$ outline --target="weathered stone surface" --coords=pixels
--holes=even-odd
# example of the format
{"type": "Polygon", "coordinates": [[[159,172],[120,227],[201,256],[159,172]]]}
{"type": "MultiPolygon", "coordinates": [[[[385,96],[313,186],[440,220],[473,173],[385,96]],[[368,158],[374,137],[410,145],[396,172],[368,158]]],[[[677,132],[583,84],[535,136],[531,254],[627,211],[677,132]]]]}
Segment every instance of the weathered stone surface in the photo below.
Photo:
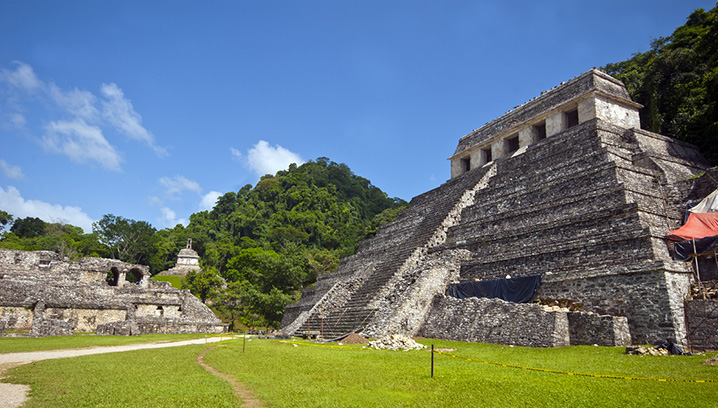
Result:
{"type": "Polygon", "coordinates": [[[594,313],[578,312],[569,312],[568,317],[570,344],[575,345],[623,346],[631,345],[631,337],[627,318],[622,316],[599,315],[594,313]]]}
{"type": "MultiPolygon", "coordinates": [[[[433,296],[443,293],[446,284],[455,280],[485,280],[541,274],[543,283],[537,294],[538,298],[565,299],[582,305],[585,312],[626,318],[632,343],[658,343],[672,338],[683,347],[687,339],[683,301],[694,278],[689,264],[672,261],[664,235],[681,225],[686,200],[700,199],[718,186],[718,180],[695,146],[637,128],[638,108],[619,81],[593,69],[498,118],[461,139],[452,160],[452,179],[431,191],[414,198],[394,222],[381,227],[374,238],[361,243],[355,255],[343,260],[336,272],[322,277],[296,304],[287,307],[282,326],[288,334],[320,329],[338,336],[355,330],[372,337],[392,333],[417,334],[435,314],[433,296]]],[[[576,318],[576,324],[590,324],[574,333],[575,340],[594,344],[626,344],[623,319],[576,318]],[[592,337],[588,331],[601,328],[602,335],[592,337]]],[[[565,317],[548,319],[543,331],[558,328],[565,317]]],[[[505,331],[504,339],[533,338],[525,333],[505,331]]],[[[536,341],[542,344],[569,344],[560,339],[536,341]]],[[[513,330],[522,331],[531,328],[517,324],[513,330]]]]}
{"type": "Polygon", "coordinates": [[[718,350],[718,299],[708,299],[710,300],[694,299],[685,302],[685,309],[687,328],[689,335],[689,348],[696,351],[711,350],[718,350]]]}
{"type": "Polygon", "coordinates": [[[4,322],[7,330],[30,330],[32,335],[47,335],[64,330],[93,332],[101,326],[101,331],[112,331],[118,322],[129,321],[133,334],[152,333],[185,333],[194,332],[221,333],[226,331],[226,326],[200,301],[188,292],[175,289],[166,282],[155,282],[150,277],[148,267],[129,264],[112,259],[88,258],[72,263],[51,252],[44,251],[32,252],[0,249],[0,321],[4,322]],[[130,276],[134,277],[136,284],[126,280],[130,276]]]}
{"type": "Polygon", "coordinates": [[[118,321],[102,324],[97,326],[96,333],[98,335],[121,335],[126,336],[137,335],[141,334],[138,326],[136,322],[128,320],[118,321]]]}
{"type": "Polygon", "coordinates": [[[36,319],[29,334],[34,337],[57,336],[73,335],[73,326],[68,322],[61,320],[49,318],[43,318],[41,319],[36,319]]]}
{"type": "Polygon", "coordinates": [[[424,324],[419,332],[420,336],[443,339],[538,347],[549,347],[566,346],[570,345],[568,320],[566,311],[547,311],[538,304],[518,304],[496,299],[479,298],[459,299],[440,295],[436,297],[424,324]]]}

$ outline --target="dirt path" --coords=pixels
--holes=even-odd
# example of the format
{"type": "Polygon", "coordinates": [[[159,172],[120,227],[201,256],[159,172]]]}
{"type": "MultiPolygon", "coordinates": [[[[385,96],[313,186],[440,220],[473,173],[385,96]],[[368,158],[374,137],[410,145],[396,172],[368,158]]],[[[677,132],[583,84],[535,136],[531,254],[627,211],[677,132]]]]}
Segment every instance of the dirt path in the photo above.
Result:
{"type": "Polygon", "coordinates": [[[249,408],[262,408],[266,406],[259,400],[254,397],[250,389],[246,387],[231,376],[221,372],[206,364],[203,360],[204,354],[218,347],[210,347],[197,356],[197,363],[207,371],[214,375],[222,378],[229,382],[232,386],[236,395],[241,399],[244,405],[242,406],[249,408]]]}
{"type": "MultiPolygon", "coordinates": [[[[174,347],[196,344],[207,344],[235,338],[231,336],[225,337],[212,337],[201,339],[173,342],[162,342],[134,344],[117,346],[95,347],[80,349],[70,349],[15,353],[0,354],[0,379],[4,377],[5,371],[16,366],[42,360],[73,357],[147,349],[174,347]]],[[[0,383],[0,408],[20,408],[27,398],[30,389],[29,385],[0,383]]],[[[246,405],[259,407],[260,405],[246,405]]]]}

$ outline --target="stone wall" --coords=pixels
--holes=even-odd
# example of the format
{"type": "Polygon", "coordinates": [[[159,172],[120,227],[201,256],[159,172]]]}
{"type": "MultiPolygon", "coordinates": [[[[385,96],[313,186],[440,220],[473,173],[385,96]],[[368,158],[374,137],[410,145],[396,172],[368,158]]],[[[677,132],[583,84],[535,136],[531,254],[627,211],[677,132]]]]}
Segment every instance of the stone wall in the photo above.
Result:
{"type": "Polygon", "coordinates": [[[71,324],[74,330],[80,332],[94,332],[97,326],[103,324],[116,321],[124,321],[127,316],[127,309],[95,309],[73,308],[46,307],[44,313],[44,317],[65,321],[71,324]]]}
{"type": "Polygon", "coordinates": [[[16,330],[29,331],[32,326],[34,313],[32,308],[26,307],[0,306],[0,321],[4,322],[7,330],[16,330]]]}
{"type": "Polygon", "coordinates": [[[627,318],[614,316],[583,312],[569,312],[568,314],[570,345],[577,345],[625,346],[630,345],[631,341],[630,331],[627,318]]]}
{"type": "Polygon", "coordinates": [[[549,347],[577,345],[625,346],[630,344],[630,334],[626,317],[617,317],[584,312],[572,312],[560,309],[554,310],[535,304],[517,304],[497,299],[477,298],[463,299],[441,296],[437,296],[433,302],[433,306],[418,334],[426,337],[455,340],[538,347],[549,347]]]}
{"type": "Polygon", "coordinates": [[[690,300],[685,302],[685,311],[688,336],[688,346],[691,350],[695,351],[718,350],[718,299],[714,299],[706,300],[699,299],[695,300],[690,300]]]}
{"type": "Polygon", "coordinates": [[[478,298],[460,299],[442,296],[437,296],[419,333],[420,336],[443,339],[537,347],[549,347],[566,346],[570,344],[567,313],[560,311],[547,312],[538,304],[516,304],[496,299],[478,298]]]}
{"type": "Polygon", "coordinates": [[[542,299],[569,299],[575,303],[581,304],[584,310],[606,315],[627,317],[633,344],[659,344],[669,339],[685,346],[685,328],[683,308],[683,300],[689,293],[691,276],[684,273],[674,273],[664,270],[656,270],[652,272],[634,271],[623,269],[600,276],[579,276],[569,279],[556,279],[550,276],[545,277],[536,297],[542,299]]]}

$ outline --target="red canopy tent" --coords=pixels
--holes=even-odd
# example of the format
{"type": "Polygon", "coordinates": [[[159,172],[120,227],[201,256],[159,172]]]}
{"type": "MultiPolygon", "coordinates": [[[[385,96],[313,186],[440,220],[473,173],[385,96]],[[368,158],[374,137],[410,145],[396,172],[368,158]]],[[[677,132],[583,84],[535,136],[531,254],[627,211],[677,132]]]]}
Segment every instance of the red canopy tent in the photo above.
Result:
{"type": "Polygon", "coordinates": [[[687,221],[681,228],[672,231],[668,231],[669,234],[680,238],[680,240],[685,240],[698,239],[718,235],[718,213],[695,213],[691,212],[687,221]]]}

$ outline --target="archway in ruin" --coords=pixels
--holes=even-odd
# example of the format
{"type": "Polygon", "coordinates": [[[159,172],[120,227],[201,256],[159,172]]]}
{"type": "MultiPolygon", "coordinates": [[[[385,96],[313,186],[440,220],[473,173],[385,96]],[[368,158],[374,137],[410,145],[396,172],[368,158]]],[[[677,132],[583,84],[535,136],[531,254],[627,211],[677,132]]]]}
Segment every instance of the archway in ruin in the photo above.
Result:
{"type": "Polygon", "coordinates": [[[119,271],[114,267],[110,269],[110,270],[107,274],[106,278],[106,282],[107,282],[109,286],[118,286],[120,275],[119,271]]]}
{"type": "Polygon", "coordinates": [[[131,283],[136,284],[141,284],[143,278],[143,274],[142,273],[139,269],[131,269],[126,275],[125,280],[131,283]]]}

